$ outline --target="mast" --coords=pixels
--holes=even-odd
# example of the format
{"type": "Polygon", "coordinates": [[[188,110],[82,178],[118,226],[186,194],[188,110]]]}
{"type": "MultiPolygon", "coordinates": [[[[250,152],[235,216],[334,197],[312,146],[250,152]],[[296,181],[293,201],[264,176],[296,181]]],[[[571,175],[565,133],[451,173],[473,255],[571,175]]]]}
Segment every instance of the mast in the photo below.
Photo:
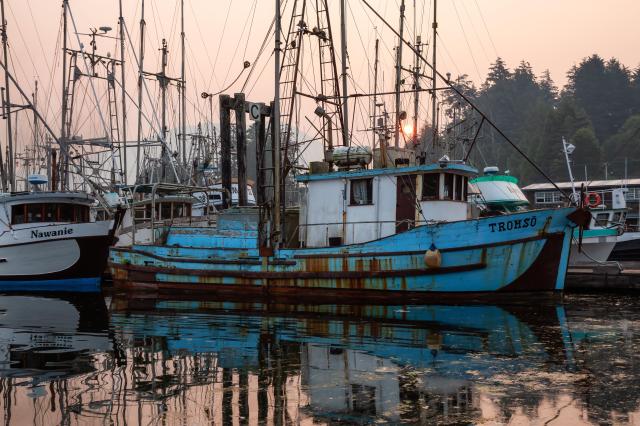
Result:
{"type": "Polygon", "coordinates": [[[167,58],[167,52],[168,54],[166,39],[162,39],[162,48],[160,49],[162,53],[162,66],[159,78],[161,93],[161,131],[162,149],[161,162],[162,166],[161,175],[163,180],[165,177],[165,163],[168,154],[166,148],[167,145],[166,140],[167,131],[166,120],[166,96],[168,81],[166,74],[166,68],[168,63],[167,58]]]}
{"type": "MultiPolygon", "coordinates": [[[[413,140],[414,147],[417,146],[418,136],[417,130],[418,130],[419,103],[420,83],[420,67],[421,45],[421,36],[416,34],[416,42],[415,46],[416,50],[415,54],[414,75],[414,99],[413,130],[412,140],[413,140]]],[[[414,28],[414,33],[417,33],[416,14],[417,16],[416,4],[416,0],[413,0],[414,28]]]]}
{"type": "MultiPolygon", "coordinates": [[[[34,157],[34,172],[38,171],[35,164],[40,155],[39,156],[40,146],[38,140],[38,126],[39,126],[37,114],[34,113],[33,118],[33,135],[34,157]]],[[[33,96],[33,103],[34,109],[37,109],[38,91],[38,80],[35,80],[35,86],[33,96]]]]}
{"type": "Polygon", "coordinates": [[[143,0],[141,2],[140,36],[139,52],[138,87],[138,112],[137,135],[136,164],[136,172],[135,179],[138,179],[140,171],[140,156],[142,136],[142,113],[143,91],[143,81],[144,43],[145,26],[144,11],[145,1],[143,0]]]}
{"type": "Polygon", "coordinates": [[[346,0],[341,0],[340,10],[341,16],[341,46],[342,68],[342,99],[343,121],[343,126],[342,130],[343,134],[343,146],[349,146],[349,115],[348,110],[347,61],[347,44],[346,21],[346,0]]]}
{"type": "MultiPolygon", "coordinates": [[[[66,129],[66,119],[68,112],[68,102],[67,71],[67,43],[68,9],[68,0],[63,0],[63,38],[62,49],[63,53],[62,58],[62,101],[61,124],[60,140],[61,142],[60,148],[63,153],[61,160],[66,161],[67,138],[66,129]]],[[[52,179],[52,191],[57,190],[57,180],[52,179]]],[[[63,179],[59,179],[62,188],[63,179]]],[[[54,172],[56,177],[58,176],[56,169],[54,172]]]]}
{"type": "Polygon", "coordinates": [[[274,59],[275,82],[274,91],[273,122],[273,138],[272,142],[274,153],[274,197],[273,224],[274,234],[276,238],[275,245],[277,247],[281,238],[280,205],[280,198],[281,184],[280,179],[281,173],[280,166],[281,168],[280,123],[280,62],[281,32],[282,30],[280,0],[275,0],[276,13],[275,20],[275,36],[274,59]]]}
{"type": "Polygon", "coordinates": [[[437,110],[436,89],[437,83],[436,50],[437,40],[436,42],[437,34],[437,29],[438,25],[437,20],[437,0],[434,0],[434,17],[432,26],[433,30],[432,43],[432,109],[432,126],[433,138],[432,142],[434,147],[436,146],[437,142],[438,135],[437,124],[437,110]]]}
{"type": "Polygon", "coordinates": [[[186,97],[185,64],[185,42],[184,19],[184,0],[181,0],[181,135],[183,158],[183,166],[187,168],[186,145],[186,97]]]}
{"type": "MultiPolygon", "coordinates": [[[[13,191],[15,190],[14,154],[13,153],[13,137],[11,111],[10,91],[9,80],[6,70],[4,74],[5,86],[5,93],[3,101],[5,102],[5,106],[4,110],[7,123],[7,131],[8,155],[7,161],[8,183],[6,177],[3,177],[3,183],[5,187],[9,184],[9,188],[13,191]]],[[[2,27],[2,35],[3,57],[4,64],[8,67],[7,27],[4,8],[4,0],[0,0],[0,17],[2,20],[1,29],[2,27]]]]}
{"type": "MultiPolygon", "coordinates": [[[[373,142],[372,147],[376,147],[375,146],[377,135],[377,92],[378,70],[378,66],[379,44],[379,40],[380,39],[376,38],[375,43],[375,49],[374,70],[373,93],[373,142]]],[[[380,147],[381,153],[382,151],[382,147],[380,147]]]]}
{"type": "Polygon", "coordinates": [[[127,125],[126,105],[125,74],[125,46],[124,23],[122,4],[122,0],[119,0],[119,21],[120,43],[121,74],[121,86],[122,94],[121,92],[122,112],[122,132],[121,134],[122,138],[123,160],[123,183],[127,185],[127,131],[126,133],[127,125]]]}
{"type": "Polygon", "coordinates": [[[399,41],[396,53],[396,71],[395,94],[395,114],[394,145],[397,149],[399,146],[399,133],[401,124],[400,113],[400,98],[402,62],[403,33],[404,29],[405,7],[405,1],[402,0],[400,8],[399,38],[399,41]]]}

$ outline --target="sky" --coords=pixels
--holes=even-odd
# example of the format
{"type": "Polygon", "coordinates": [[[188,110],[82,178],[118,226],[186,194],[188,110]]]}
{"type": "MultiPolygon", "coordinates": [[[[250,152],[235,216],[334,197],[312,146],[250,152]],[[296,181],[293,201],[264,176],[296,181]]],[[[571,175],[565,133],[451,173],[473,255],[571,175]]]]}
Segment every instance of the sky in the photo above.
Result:
{"type": "MultiPolygon", "coordinates": [[[[530,62],[536,75],[548,68],[559,87],[566,83],[566,72],[583,58],[595,53],[607,58],[615,57],[630,68],[640,67],[640,24],[640,0],[614,0],[607,2],[590,0],[439,0],[438,5],[438,70],[455,75],[466,74],[479,85],[483,81],[490,63],[499,55],[513,68],[522,60],[530,62]]],[[[201,92],[220,92],[233,93],[244,89],[249,100],[269,102],[273,95],[273,64],[270,59],[274,43],[270,38],[249,79],[245,70],[235,83],[245,60],[254,63],[274,15],[274,0],[184,0],[186,44],[187,115],[190,125],[207,121],[210,114],[208,101],[200,97],[201,92]]],[[[26,93],[32,93],[35,79],[40,83],[39,108],[54,128],[59,128],[60,95],[62,82],[60,44],[61,2],[53,0],[6,0],[5,4],[11,68],[26,93]]],[[[361,0],[347,0],[347,34],[349,57],[350,93],[372,90],[374,39],[380,38],[380,72],[379,91],[392,91],[394,75],[393,62],[396,38],[361,0]]],[[[145,72],[158,72],[160,68],[159,50],[163,37],[167,40],[169,52],[168,75],[180,76],[180,0],[146,0],[146,45],[145,72]]],[[[117,36],[118,0],[68,0],[73,18],[69,20],[69,45],[78,49],[78,39],[74,32],[85,33],[91,28],[109,26],[114,29],[107,35],[117,36]]],[[[122,0],[127,33],[125,64],[127,91],[132,100],[137,99],[136,82],[141,0],[122,0]]],[[[413,41],[417,32],[428,45],[424,53],[431,58],[431,27],[433,0],[406,0],[405,37],[413,41]]],[[[77,132],[87,135],[101,130],[100,120],[95,117],[95,109],[86,107],[92,103],[92,88],[86,83],[81,88],[88,99],[77,115],[77,132]]],[[[149,134],[158,128],[159,95],[156,82],[149,77],[143,110],[151,123],[144,124],[149,134]]],[[[367,0],[393,26],[398,27],[400,0],[367,0]]],[[[366,140],[368,105],[361,101],[355,103],[354,126],[362,143],[366,140]]],[[[318,91],[312,80],[316,75],[312,65],[316,51],[314,42],[303,58],[306,92],[318,91]]],[[[116,57],[120,52],[115,39],[98,39],[98,52],[116,57]]],[[[334,37],[339,48],[339,0],[329,0],[334,37]]],[[[177,89],[169,89],[169,122],[174,121],[177,114],[177,89]]],[[[128,108],[128,134],[135,134],[135,107],[130,100],[128,108]]],[[[23,117],[19,144],[25,145],[30,140],[23,117]]],[[[291,0],[282,0],[286,4],[283,25],[286,31],[291,0]]],[[[413,58],[405,47],[403,64],[410,69],[413,58]]],[[[421,101],[421,113],[426,121],[428,100],[425,95],[421,101]]],[[[410,108],[411,97],[403,97],[403,109],[410,108]]],[[[87,36],[79,36],[85,48],[90,48],[87,36]]],[[[214,122],[217,122],[218,106],[214,101],[214,122]]],[[[14,89],[12,101],[18,102],[14,89]]],[[[391,98],[385,100],[392,108],[391,98]]],[[[308,1],[312,9],[316,2],[308,1]]]]}

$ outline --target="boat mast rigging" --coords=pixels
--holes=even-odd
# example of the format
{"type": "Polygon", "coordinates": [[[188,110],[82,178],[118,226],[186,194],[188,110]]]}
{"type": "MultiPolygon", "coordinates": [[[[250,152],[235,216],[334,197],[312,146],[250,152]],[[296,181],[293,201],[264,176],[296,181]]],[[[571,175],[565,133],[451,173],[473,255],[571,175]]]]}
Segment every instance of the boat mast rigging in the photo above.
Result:
{"type": "Polygon", "coordinates": [[[394,144],[395,148],[399,148],[399,138],[401,125],[402,115],[400,110],[401,106],[400,99],[402,63],[402,44],[404,28],[405,8],[405,1],[402,0],[400,7],[399,38],[396,53],[396,69],[395,92],[395,115],[394,144]]]}
{"type": "MultiPolygon", "coordinates": [[[[13,149],[13,135],[11,113],[10,87],[7,73],[5,72],[4,80],[5,82],[3,101],[3,118],[5,118],[7,122],[7,146],[8,150],[7,155],[7,162],[6,173],[8,173],[8,178],[3,172],[3,187],[5,188],[9,187],[10,191],[15,191],[15,176],[14,163],[15,161],[13,149]]],[[[1,25],[3,53],[3,60],[5,64],[8,64],[8,51],[7,28],[4,6],[4,0],[0,0],[0,13],[2,21],[1,25]]]]}
{"type": "Polygon", "coordinates": [[[120,83],[121,87],[122,129],[121,133],[122,139],[123,163],[123,167],[121,167],[123,175],[123,181],[124,185],[127,185],[127,138],[127,125],[126,102],[126,93],[125,84],[126,80],[125,75],[125,50],[124,27],[123,7],[122,0],[119,0],[119,26],[121,73],[121,81],[120,83]]]}
{"type": "MultiPolygon", "coordinates": [[[[138,81],[138,107],[137,130],[137,141],[138,141],[136,149],[136,169],[135,180],[138,180],[140,173],[140,156],[142,136],[142,115],[143,93],[143,85],[144,73],[143,71],[144,55],[145,28],[146,24],[144,16],[145,16],[145,0],[141,0],[140,38],[139,45],[138,81]]],[[[123,26],[124,28],[124,21],[123,26]]]]}

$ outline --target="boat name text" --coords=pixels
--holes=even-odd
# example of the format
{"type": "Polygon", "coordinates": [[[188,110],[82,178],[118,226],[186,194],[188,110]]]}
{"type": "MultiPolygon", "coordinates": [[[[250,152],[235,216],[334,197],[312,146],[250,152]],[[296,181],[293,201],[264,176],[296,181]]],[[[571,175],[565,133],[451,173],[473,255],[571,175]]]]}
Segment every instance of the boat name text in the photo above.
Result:
{"type": "Polygon", "coordinates": [[[31,231],[31,239],[38,238],[56,237],[59,236],[69,235],[73,234],[73,228],[66,228],[56,230],[46,231],[35,230],[31,231]]]}
{"type": "Polygon", "coordinates": [[[492,232],[501,232],[514,230],[519,229],[530,228],[535,227],[537,223],[537,217],[531,217],[533,218],[518,219],[501,222],[488,224],[492,232]]]}

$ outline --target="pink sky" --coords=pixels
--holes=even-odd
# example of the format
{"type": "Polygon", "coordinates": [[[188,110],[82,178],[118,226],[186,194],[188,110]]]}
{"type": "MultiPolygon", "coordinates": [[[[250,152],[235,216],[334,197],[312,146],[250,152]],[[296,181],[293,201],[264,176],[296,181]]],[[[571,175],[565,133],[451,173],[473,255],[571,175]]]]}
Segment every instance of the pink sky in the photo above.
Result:
{"type": "MultiPolygon", "coordinates": [[[[488,66],[499,54],[511,68],[524,59],[529,61],[537,74],[548,68],[559,86],[566,82],[565,72],[584,57],[596,53],[606,58],[615,57],[631,68],[640,66],[640,24],[640,0],[616,0],[608,2],[587,0],[439,0],[439,41],[438,67],[444,73],[465,73],[478,83],[484,79],[488,66]]],[[[208,104],[198,96],[202,91],[215,92],[225,87],[238,75],[244,59],[253,61],[273,16],[274,0],[185,0],[185,15],[187,38],[187,55],[188,115],[191,123],[208,119],[208,104]]],[[[42,99],[48,99],[47,117],[58,127],[59,97],[61,82],[56,44],[61,12],[60,2],[55,0],[7,0],[6,5],[11,58],[15,72],[27,92],[31,93],[34,77],[39,79],[42,99]]],[[[348,36],[351,68],[350,73],[357,85],[349,90],[365,91],[370,87],[373,47],[377,32],[381,40],[381,90],[393,90],[392,50],[397,40],[359,0],[348,0],[348,36]]],[[[170,53],[169,75],[179,76],[179,0],[147,0],[147,71],[156,72],[159,68],[158,48],[163,37],[168,40],[170,53]]],[[[85,32],[91,27],[112,26],[116,35],[118,2],[114,0],[69,0],[79,32],[85,32]]],[[[272,64],[266,62],[272,50],[270,43],[246,89],[249,99],[268,101],[273,93],[272,64]]],[[[133,43],[137,47],[140,0],[123,0],[125,18],[133,43]]],[[[416,1],[419,28],[424,42],[430,39],[430,12],[433,0],[416,1]]],[[[370,0],[376,9],[396,27],[398,22],[399,0],[370,0]]],[[[135,99],[135,68],[132,53],[127,54],[128,89],[135,99]]],[[[413,38],[413,0],[407,0],[407,38],[413,38]]],[[[335,34],[339,28],[339,0],[329,0],[335,34]]],[[[114,40],[101,40],[100,51],[118,55],[114,40]]],[[[239,83],[229,88],[228,92],[240,91],[245,78],[240,78],[239,83]]],[[[155,83],[150,80],[151,98],[156,97],[155,83]]],[[[410,52],[405,49],[407,67],[411,66],[410,52]]],[[[77,47],[76,38],[72,35],[71,46],[77,47]]],[[[175,93],[169,96],[172,103],[177,99],[175,93]]],[[[424,95],[424,112],[428,100],[424,95]]],[[[173,105],[169,114],[176,115],[173,105]]],[[[364,117],[367,111],[357,112],[364,117]]]]}

